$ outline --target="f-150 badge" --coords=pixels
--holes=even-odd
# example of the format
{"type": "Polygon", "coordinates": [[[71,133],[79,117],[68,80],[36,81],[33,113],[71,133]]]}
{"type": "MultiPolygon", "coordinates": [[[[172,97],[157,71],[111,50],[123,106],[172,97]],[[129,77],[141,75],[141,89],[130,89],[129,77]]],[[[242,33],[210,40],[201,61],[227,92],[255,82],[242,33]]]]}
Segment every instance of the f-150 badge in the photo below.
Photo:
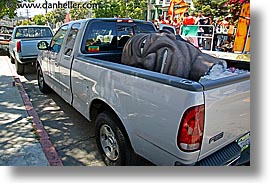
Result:
{"type": "Polygon", "coordinates": [[[210,144],[217,141],[218,140],[222,138],[223,138],[224,132],[222,132],[214,136],[209,139],[209,144],[210,144]]]}

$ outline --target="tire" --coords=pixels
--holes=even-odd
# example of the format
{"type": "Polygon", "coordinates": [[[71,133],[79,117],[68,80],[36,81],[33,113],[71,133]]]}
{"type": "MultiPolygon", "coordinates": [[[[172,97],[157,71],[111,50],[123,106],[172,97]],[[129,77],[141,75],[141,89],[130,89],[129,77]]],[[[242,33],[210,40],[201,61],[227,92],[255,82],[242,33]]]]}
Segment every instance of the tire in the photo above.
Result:
{"type": "Polygon", "coordinates": [[[12,55],[9,54],[9,58],[10,58],[12,64],[15,64],[15,60],[12,56],[12,55]]]}
{"type": "Polygon", "coordinates": [[[134,152],[127,137],[123,131],[123,129],[120,124],[120,120],[110,111],[106,111],[101,113],[97,116],[95,127],[95,133],[97,145],[101,153],[102,157],[104,161],[107,166],[120,166],[135,165],[137,162],[137,156],[134,152]]]}
{"type": "Polygon", "coordinates": [[[24,65],[18,62],[16,58],[15,59],[15,63],[16,71],[18,75],[23,75],[24,73],[24,65]]]}
{"type": "Polygon", "coordinates": [[[39,88],[42,93],[46,93],[45,94],[50,92],[50,88],[45,82],[42,70],[41,69],[39,65],[37,68],[37,79],[39,88]]]}

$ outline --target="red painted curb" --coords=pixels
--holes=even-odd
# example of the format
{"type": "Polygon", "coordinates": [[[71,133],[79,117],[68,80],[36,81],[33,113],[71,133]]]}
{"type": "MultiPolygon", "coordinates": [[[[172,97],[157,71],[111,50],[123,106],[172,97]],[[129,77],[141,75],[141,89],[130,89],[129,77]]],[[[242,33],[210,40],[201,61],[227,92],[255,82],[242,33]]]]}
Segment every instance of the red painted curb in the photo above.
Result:
{"type": "Polygon", "coordinates": [[[40,143],[48,161],[51,166],[63,166],[63,164],[54,147],[50,140],[50,139],[38,115],[29,99],[29,98],[19,78],[17,77],[13,77],[15,82],[15,85],[17,85],[28,115],[32,118],[32,122],[35,129],[40,139],[40,143]]]}

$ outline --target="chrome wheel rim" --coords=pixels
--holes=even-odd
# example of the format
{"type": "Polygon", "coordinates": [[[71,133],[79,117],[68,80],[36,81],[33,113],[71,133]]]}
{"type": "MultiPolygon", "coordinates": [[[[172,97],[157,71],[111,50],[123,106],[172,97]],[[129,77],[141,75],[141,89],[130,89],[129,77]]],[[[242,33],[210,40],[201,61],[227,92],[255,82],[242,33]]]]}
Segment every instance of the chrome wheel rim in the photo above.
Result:
{"type": "Polygon", "coordinates": [[[101,126],[100,131],[100,140],[101,146],[105,154],[110,160],[115,161],[119,158],[119,149],[117,141],[115,137],[115,135],[110,126],[109,126],[105,124],[101,126]]]}

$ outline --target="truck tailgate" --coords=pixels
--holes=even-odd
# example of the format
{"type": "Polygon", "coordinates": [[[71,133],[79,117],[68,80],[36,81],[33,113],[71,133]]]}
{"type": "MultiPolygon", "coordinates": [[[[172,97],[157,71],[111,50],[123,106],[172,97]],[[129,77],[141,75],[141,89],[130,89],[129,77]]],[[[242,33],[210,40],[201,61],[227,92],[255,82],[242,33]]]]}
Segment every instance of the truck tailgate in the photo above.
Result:
{"type": "Polygon", "coordinates": [[[236,140],[244,135],[250,131],[250,79],[239,81],[228,85],[224,85],[219,87],[213,87],[204,91],[205,97],[205,115],[204,136],[203,140],[200,154],[199,159],[200,160],[236,140]]]}
{"type": "Polygon", "coordinates": [[[21,39],[21,49],[22,57],[33,57],[37,56],[40,51],[37,47],[37,43],[41,41],[47,41],[49,43],[51,38],[41,38],[43,39],[39,38],[35,38],[31,39],[21,39]]]}

